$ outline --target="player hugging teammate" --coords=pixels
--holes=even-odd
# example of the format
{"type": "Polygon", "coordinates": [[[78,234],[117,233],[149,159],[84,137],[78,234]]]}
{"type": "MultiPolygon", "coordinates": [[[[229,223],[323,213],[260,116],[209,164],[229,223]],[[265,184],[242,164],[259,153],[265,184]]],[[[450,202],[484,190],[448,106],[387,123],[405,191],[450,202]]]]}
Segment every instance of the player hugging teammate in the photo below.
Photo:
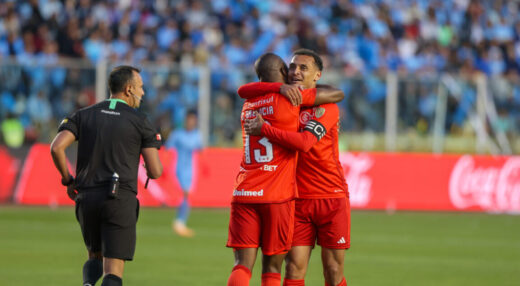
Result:
{"type": "Polygon", "coordinates": [[[286,275],[283,285],[304,285],[304,279],[311,252],[316,242],[322,247],[322,260],[326,285],[346,285],[343,270],[344,253],[350,246],[350,208],[347,187],[339,160],[338,143],[339,121],[339,109],[335,103],[344,98],[342,91],[326,86],[317,86],[323,67],[321,58],[313,51],[304,49],[295,51],[288,69],[279,56],[269,53],[259,57],[254,67],[261,82],[246,84],[239,89],[239,95],[245,99],[242,116],[244,154],[234,193],[261,192],[261,196],[233,196],[227,246],[234,249],[235,265],[228,281],[228,286],[249,285],[258,247],[262,247],[262,286],[280,285],[282,260],[286,258],[286,275]]]}

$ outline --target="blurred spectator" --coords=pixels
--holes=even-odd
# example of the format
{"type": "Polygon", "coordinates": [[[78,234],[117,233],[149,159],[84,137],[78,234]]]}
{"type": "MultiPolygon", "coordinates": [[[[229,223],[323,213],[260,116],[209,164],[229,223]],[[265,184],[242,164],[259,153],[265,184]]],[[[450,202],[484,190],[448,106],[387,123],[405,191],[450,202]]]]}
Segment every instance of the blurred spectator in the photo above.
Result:
{"type": "MultiPolygon", "coordinates": [[[[394,70],[403,78],[421,79],[447,72],[459,77],[480,72],[493,77],[507,77],[514,92],[518,91],[517,81],[510,78],[520,75],[520,3],[516,1],[468,0],[354,0],[248,1],[228,0],[209,1],[205,0],[181,1],[22,0],[18,1],[0,1],[0,59],[8,58],[24,68],[9,68],[0,77],[5,84],[0,91],[9,93],[12,98],[27,100],[27,109],[20,112],[32,122],[55,119],[92,101],[95,77],[92,69],[56,67],[66,58],[77,58],[96,64],[102,61],[127,62],[137,65],[149,63],[164,65],[174,63],[194,73],[177,75],[176,84],[170,85],[172,75],[179,72],[173,68],[165,75],[151,68],[146,84],[150,110],[159,110],[157,117],[171,118],[170,127],[178,126],[185,110],[196,106],[199,96],[197,71],[192,65],[208,66],[210,70],[213,114],[217,122],[211,131],[222,135],[213,136],[234,142],[227,123],[231,114],[236,114],[241,105],[235,97],[235,90],[250,77],[254,60],[265,51],[273,51],[288,60],[293,50],[299,47],[311,48],[322,54],[328,70],[333,70],[353,80],[347,83],[337,80],[338,86],[350,89],[349,105],[344,107],[344,117],[361,121],[345,125],[349,130],[383,131],[384,115],[382,108],[386,94],[385,72],[394,70]],[[35,115],[34,104],[46,110],[35,115]],[[214,114],[226,109],[226,116],[214,114]],[[361,78],[367,81],[362,84],[354,83],[361,78]]],[[[404,122],[409,125],[420,116],[430,127],[435,94],[421,83],[400,103],[404,122]]],[[[469,80],[462,79],[460,85],[467,86],[448,117],[457,126],[467,120],[468,109],[473,103],[469,90],[475,90],[469,80]]],[[[501,116],[512,117],[517,123],[516,113],[511,103],[500,110],[501,116]]],[[[8,115],[4,110],[0,115],[0,121],[8,115]]]]}
{"type": "Polygon", "coordinates": [[[10,114],[1,122],[0,127],[3,140],[6,146],[10,148],[17,148],[21,147],[24,141],[24,128],[20,120],[11,114],[10,114]]]}

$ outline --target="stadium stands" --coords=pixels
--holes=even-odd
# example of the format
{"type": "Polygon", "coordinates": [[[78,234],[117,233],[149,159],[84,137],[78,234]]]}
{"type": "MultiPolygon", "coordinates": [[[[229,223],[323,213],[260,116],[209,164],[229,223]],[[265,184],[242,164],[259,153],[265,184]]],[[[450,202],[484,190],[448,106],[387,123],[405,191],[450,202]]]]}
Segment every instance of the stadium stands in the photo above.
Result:
{"type": "Polygon", "coordinates": [[[269,50],[288,60],[293,50],[299,46],[314,49],[324,56],[327,72],[324,80],[337,85],[345,91],[347,98],[341,106],[343,112],[342,129],[349,132],[372,132],[379,134],[385,130],[385,100],[388,88],[386,76],[390,73],[398,74],[399,108],[398,130],[418,134],[432,133],[439,83],[443,74],[449,74],[454,84],[449,84],[445,130],[451,134],[467,134],[477,99],[477,85],[474,75],[483,74],[487,76],[497,115],[488,121],[489,128],[512,136],[520,131],[520,24],[519,3],[515,1],[498,1],[451,0],[441,1],[411,0],[302,0],[270,1],[266,0],[168,1],[31,0],[27,1],[1,1],[0,6],[0,120],[16,117],[25,128],[26,142],[48,142],[58,121],[66,114],[95,101],[95,65],[101,62],[129,62],[139,66],[150,62],[157,66],[144,74],[147,97],[147,109],[165,133],[179,125],[185,111],[197,103],[199,74],[194,66],[208,66],[211,72],[211,145],[236,147],[240,101],[234,93],[240,84],[254,79],[251,66],[259,55],[269,50]]]}

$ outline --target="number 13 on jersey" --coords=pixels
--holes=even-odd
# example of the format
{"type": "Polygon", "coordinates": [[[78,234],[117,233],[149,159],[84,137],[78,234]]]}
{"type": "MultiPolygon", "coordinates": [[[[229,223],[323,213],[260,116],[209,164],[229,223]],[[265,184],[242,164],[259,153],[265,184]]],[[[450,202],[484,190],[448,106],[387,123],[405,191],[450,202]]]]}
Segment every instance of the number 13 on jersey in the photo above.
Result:
{"type": "MultiPolygon", "coordinates": [[[[266,137],[262,137],[258,142],[261,146],[262,145],[264,150],[257,148],[253,149],[253,156],[256,163],[265,163],[269,162],[273,160],[273,148],[272,144],[266,137]],[[265,153],[261,154],[263,150],[265,153]]],[[[245,164],[251,164],[250,137],[249,135],[245,135],[244,151],[245,153],[245,164]]]]}

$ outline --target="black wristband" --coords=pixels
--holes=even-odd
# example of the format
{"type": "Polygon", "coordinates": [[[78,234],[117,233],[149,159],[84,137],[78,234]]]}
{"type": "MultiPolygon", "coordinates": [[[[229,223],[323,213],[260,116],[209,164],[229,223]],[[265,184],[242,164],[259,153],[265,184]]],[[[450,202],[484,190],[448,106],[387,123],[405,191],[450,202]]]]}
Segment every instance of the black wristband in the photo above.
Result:
{"type": "Polygon", "coordinates": [[[68,182],[64,182],[63,177],[61,180],[61,184],[64,186],[71,186],[69,185],[73,184],[74,180],[74,177],[71,175],[70,174],[70,178],[68,182]]]}

